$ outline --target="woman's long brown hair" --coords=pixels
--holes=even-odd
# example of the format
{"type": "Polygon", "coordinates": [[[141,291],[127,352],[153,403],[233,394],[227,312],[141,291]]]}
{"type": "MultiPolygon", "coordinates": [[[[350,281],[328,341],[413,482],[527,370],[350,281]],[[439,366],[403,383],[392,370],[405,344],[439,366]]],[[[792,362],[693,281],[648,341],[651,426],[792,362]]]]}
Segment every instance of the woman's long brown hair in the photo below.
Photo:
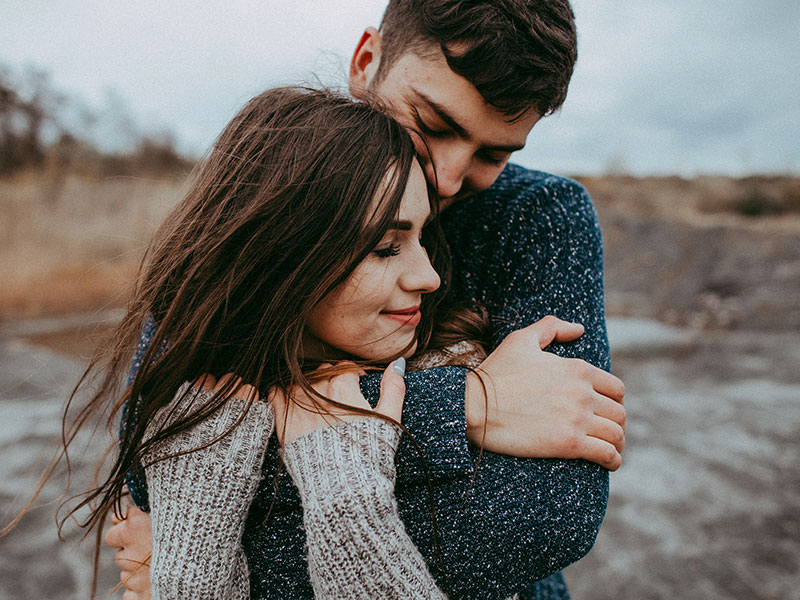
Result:
{"type": "MultiPolygon", "coordinates": [[[[308,375],[319,366],[303,360],[303,332],[309,314],[324,296],[342,282],[380,241],[396,217],[416,155],[409,133],[372,101],[356,102],[331,91],[278,87],[252,99],[223,131],[206,160],[196,170],[191,188],[157,232],[143,260],[137,284],[125,316],[107,346],[96,354],[69,399],[63,425],[63,457],[69,466],[67,449],[79,430],[105,415],[109,429],[116,430],[122,413],[119,452],[113,456],[95,488],[76,498],[58,525],[83,508],[89,514],[78,523],[89,530],[100,528],[109,509],[118,512],[127,475],[141,469],[149,449],[163,440],[189,428],[216,412],[235,391],[233,382],[199,410],[169,419],[170,424],[145,439],[144,433],[154,414],[169,403],[182,383],[207,372],[218,376],[231,371],[263,393],[273,386],[300,386],[313,394],[308,375]],[[144,322],[149,315],[159,325],[129,386],[123,382],[144,322]]],[[[450,263],[436,218],[424,233],[432,264],[446,283],[450,263]]],[[[421,348],[430,339],[434,309],[446,290],[444,284],[438,292],[425,295],[417,338],[421,348]]],[[[437,203],[432,199],[430,208],[435,215],[437,203]]]]}

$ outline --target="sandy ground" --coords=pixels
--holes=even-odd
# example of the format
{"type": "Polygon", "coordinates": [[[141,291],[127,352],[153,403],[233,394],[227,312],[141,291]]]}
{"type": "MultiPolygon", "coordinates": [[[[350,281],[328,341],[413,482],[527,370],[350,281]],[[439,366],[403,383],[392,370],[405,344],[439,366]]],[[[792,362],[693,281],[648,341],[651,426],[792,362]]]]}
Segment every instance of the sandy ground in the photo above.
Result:
{"type": "MultiPolygon", "coordinates": [[[[631,599],[638,600],[677,598],[800,600],[800,337],[800,333],[705,332],[667,328],[650,321],[612,320],[610,324],[615,371],[627,382],[628,440],[624,466],[612,476],[612,495],[606,520],[593,552],[565,572],[575,600],[631,599]]],[[[29,491],[54,439],[58,436],[60,406],[82,369],[83,361],[29,342],[33,338],[57,347],[67,337],[44,334],[58,329],[58,321],[39,322],[0,329],[0,502],[5,512],[18,494],[29,491]]],[[[91,541],[76,549],[77,533],[72,529],[65,544],[56,540],[52,507],[44,507],[0,543],[0,599],[87,598],[90,582],[91,541]]],[[[110,590],[117,578],[111,554],[103,554],[100,590],[110,590]]],[[[76,457],[78,471],[87,473],[98,444],[90,445],[89,458],[76,457]]],[[[57,496],[64,480],[46,489],[47,500],[57,496]]]]}

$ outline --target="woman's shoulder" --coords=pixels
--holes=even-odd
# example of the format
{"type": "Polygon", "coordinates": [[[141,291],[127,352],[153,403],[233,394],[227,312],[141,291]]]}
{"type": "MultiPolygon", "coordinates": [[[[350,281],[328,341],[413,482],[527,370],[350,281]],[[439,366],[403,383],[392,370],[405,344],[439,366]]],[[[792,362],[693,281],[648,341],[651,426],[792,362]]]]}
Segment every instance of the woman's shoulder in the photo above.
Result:
{"type": "Polygon", "coordinates": [[[476,367],[480,365],[486,357],[486,353],[480,345],[470,340],[463,340],[449,346],[439,349],[421,353],[409,360],[409,370],[417,371],[444,366],[455,366],[476,367]]]}

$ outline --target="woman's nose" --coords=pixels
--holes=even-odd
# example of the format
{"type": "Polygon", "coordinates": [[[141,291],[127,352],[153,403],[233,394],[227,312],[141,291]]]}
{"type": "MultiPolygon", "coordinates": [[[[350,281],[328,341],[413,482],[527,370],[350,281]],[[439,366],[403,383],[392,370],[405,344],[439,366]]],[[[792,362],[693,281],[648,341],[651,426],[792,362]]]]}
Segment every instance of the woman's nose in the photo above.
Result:
{"type": "Polygon", "coordinates": [[[420,245],[416,250],[414,258],[407,266],[403,279],[403,285],[409,291],[428,293],[435,291],[441,285],[441,278],[432,265],[430,261],[426,249],[420,245]]]}

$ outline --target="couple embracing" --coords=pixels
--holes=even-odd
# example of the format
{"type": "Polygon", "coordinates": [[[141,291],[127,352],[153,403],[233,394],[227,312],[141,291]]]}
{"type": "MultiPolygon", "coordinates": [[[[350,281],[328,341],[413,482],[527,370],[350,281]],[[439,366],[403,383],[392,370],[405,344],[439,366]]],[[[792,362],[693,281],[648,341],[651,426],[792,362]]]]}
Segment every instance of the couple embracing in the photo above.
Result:
{"type": "Polygon", "coordinates": [[[116,547],[126,598],[417,598],[569,598],[560,569],[582,557],[593,545],[608,500],[608,470],[619,468],[624,441],[623,383],[611,375],[603,305],[602,248],[597,216],[584,190],[576,182],[508,164],[510,154],[524,146],[535,123],[563,105],[577,53],[574,16],[567,0],[537,1],[390,0],[379,30],[368,28],[356,47],[350,69],[351,99],[330,91],[295,88],[272,89],[251,100],[221,134],[208,158],[198,167],[190,190],[159,231],[147,254],[126,318],[118,328],[114,350],[92,365],[103,377],[85,412],[122,413],[120,450],[104,483],[85,497],[93,510],[88,524],[100,527],[109,508],[117,514],[105,540],[116,547]],[[139,509],[120,510],[126,484],[139,509]],[[134,356],[124,390],[118,383],[134,356]]]}

